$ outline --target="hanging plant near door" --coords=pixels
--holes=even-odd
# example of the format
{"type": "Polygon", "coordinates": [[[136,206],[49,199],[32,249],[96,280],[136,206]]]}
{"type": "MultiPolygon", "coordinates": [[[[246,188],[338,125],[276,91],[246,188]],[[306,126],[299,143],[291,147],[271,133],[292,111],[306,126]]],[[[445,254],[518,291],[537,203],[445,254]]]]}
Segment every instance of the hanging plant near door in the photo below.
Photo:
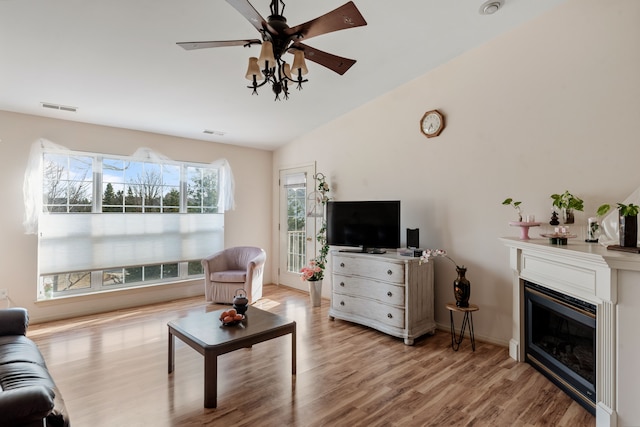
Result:
{"type": "Polygon", "coordinates": [[[321,298],[322,280],[323,280],[329,248],[326,235],[326,219],[324,215],[326,204],[331,198],[327,195],[330,191],[329,185],[326,181],[325,175],[321,173],[315,173],[314,178],[317,182],[316,191],[309,196],[314,198],[317,205],[321,208],[322,216],[320,227],[316,235],[316,240],[320,247],[318,255],[309,261],[309,265],[301,268],[301,280],[309,282],[309,290],[312,303],[314,307],[320,306],[321,298]]]}

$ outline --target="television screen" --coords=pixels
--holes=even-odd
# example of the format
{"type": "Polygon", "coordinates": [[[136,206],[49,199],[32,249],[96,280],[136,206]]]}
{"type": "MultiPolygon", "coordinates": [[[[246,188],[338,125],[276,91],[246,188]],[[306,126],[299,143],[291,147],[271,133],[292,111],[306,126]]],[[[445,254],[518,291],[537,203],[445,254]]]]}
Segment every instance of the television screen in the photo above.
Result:
{"type": "Polygon", "coordinates": [[[359,247],[360,251],[375,252],[379,249],[400,247],[400,201],[328,201],[327,206],[327,241],[328,245],[359,247]]]}

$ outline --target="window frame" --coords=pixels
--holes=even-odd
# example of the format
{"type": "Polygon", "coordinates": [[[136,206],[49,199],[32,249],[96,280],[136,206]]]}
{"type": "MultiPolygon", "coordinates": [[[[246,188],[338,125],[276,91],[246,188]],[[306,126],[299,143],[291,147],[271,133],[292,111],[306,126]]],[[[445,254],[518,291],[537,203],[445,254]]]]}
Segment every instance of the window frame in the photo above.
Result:
{"type": "MultiPolygon", "coordinates": [[[[39,215],[67,215],[72,216],[88,214],[101,215],[143,215],[148,214],[159,215],[188,215],[221,214],[219,207],[221,191],[221,166],[194,162],[185,162],[166,159],[144,159],[133,156],[125,156],[57,149],[51,150],[44,148],[41,153],[42,166],[39,171],[42,181],[40,196],[43,203],[39,215]],[[179,182],[165,185],[161,183],[159,212],[156,204],[149,210],[143,201],[140,212],[128,212],[123,192],[122,211],[103,211],[103,200],[105,196],[106,184],[115,182],[111,180],[105,184],[104,171],[105,160],[129,162],[143,165],[159,165],[160,170],[178,167],[177,172],[179,182]],[[66,164],[70,165],[74,157],[91,158],[91,180],[84,179],[82,183],[90,182],[91,194],[91,212],[74,212],[68,196],[65,203],[53,204],[46,199],[45,172],[47,156],[68,158],[66,164]],[[189,209],[189,200],[190,182],[188,178],[191,168],[200,171],[201,176],[209,171],[211,187],[200,188],[201,194],[207,193],[212,201],[210,205],[202,204],[196,209],[189,209]],[[177,213],[173,204],[166,210],[163,200],[168,193],[163,191],[170,188],[179,190],[179,204],[177,213]],[[48,206],[59,207],[52,212],[48,206]]],[[[198,268],[200,260],[191,258],[151,263],[135,263],[134,259],[133,265],[111,266],[99,269],[91,269],[50,273],[43,274],[38,266],[38,300],[75,295],[84,295],[102,292],[108,290],[124,289],[171,283],[195,279],[203,276],[202,267],[198,268]],[[120,269],[124,271],[142,267],[142,271],[159,266],[163,268],[170,265],[177,265],[177,275],[154,277],[150,279],[116,284],[104,284],[104,272],[120,269]],[[55,277],[86,272],[90,278],[89,287],[61,290],[57,289],[47,290],[45,284],[55,277]]],[[[125,190],[131,183],[123,180],[122,185],[125,190]]],[[[69,168],[66,176],[72,176],[74,172],[69,168]]],[[[206,183],[203,178],[199,184],[206,183]]]]}

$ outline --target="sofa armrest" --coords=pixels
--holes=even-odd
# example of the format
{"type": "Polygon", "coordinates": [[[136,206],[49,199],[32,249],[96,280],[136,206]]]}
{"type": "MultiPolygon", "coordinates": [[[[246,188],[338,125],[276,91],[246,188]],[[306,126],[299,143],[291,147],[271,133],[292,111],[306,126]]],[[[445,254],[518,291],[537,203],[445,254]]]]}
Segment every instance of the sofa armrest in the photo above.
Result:
{"type": "Polygon", "coordinates": [[[49,388],[42,386],[29,386],[8,390],[0,391],[0,414],[2,414],[2,420],[10,425],[20,425],[39,421],[42,426],[42,420],[53,410],[55,393],[49,388]]]}
{"type": "Polygon", "coordinates": [[[0,336],[7,335],[26,335],[29,321],[28,317],[28,313],[25,308],[14,308],[0,309],[0,336]]]}

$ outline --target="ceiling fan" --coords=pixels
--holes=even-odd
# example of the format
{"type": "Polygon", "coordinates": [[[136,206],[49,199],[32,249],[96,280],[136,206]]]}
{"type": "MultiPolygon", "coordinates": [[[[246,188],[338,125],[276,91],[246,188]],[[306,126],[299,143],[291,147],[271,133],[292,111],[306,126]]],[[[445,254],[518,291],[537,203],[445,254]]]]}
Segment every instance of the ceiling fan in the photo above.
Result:
{"type": "Polygon", "coordinates": [[[221,41],[181,42],[176,44],[187,50],[232,46],[240,46],[249,47],[255,44],[263,44],[259,58],[250,57],[246,78],[252,81],[252,85],[248,86],[256,95],[258,88],[270,83],[278,101],[281,92],[287,99],[289,95],[288,82],[297,83],[298,90],[302,88],[302,84],[308,81],[302,77],[308,72],[304,59],[309,60],[325,67],[341,75],[345,73],[357,61],[325,52],[306,45],[302,41],[316,36],[340,30],[368,25],[353,2],[351,1],[336,9],[310,21],[293,27],[288,27],[286,18],[283,16],[285,5],[283,0],[271,0],[270,10],[272,14],[265,20],[247,0],[225,0],[245,17],[261,33],[261,39],[252,39],[221,41]],[[282,57],[286,52],[294,54],[293,64],[287,63],[282,57]]]}

